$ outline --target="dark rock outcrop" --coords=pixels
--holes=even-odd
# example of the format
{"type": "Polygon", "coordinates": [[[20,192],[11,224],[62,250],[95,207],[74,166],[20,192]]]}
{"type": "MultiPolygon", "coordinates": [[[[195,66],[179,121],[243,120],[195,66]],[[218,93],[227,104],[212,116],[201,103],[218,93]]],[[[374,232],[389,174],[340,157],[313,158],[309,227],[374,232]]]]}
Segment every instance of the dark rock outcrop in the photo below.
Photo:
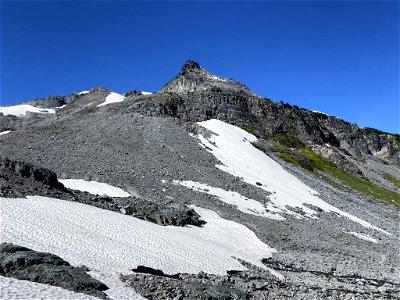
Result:
{"type": "Polygon", "coordinates": [[[131,271],[137,272],[132,275],[122,276],[121,280],[133,288],[143,296],[149,299],[200,299],[204,300],[208,299],[215,300],[240,300],[249,299],[249,295],[237,286],[233,284],[229,284],[229,276],[220,276],[209,274],[202,272],[198,274],[192,274],[180,273],[168,275],[161,270],[143,266],[139,266],[131,271]]]}
{"type": "Polygon", "coordinates": [[[137,90],[128,90],[130,91],[126,91],[123,95],[126,97],[134,97],[142,95],[142,92],[137,90]]]}
{"type": "Polygon", "coordinates": [[[26,280],[59,287],[79,293],[83,293],[104,299],[107,297],[103,291],[109,289],[106,285],[95,279],[85,272],[83,268],[73,267],[66,261],[55,255],[49,253],[39,252],[23,247],[9,243],[2,243],[0,246],[0,275],[8,277],[12,277],[21,280],[26,280]]]}
{"type": "Polygon", "coordinates": [[[96,87],[92,87],[90,90],[90,92],[104,92],[109,93],[113,91],[107,88],[108,87],[98,86],[94,86],[96,87]]]}
{"type": "Polygon", "coordinates": [[[33,106],[38,107],[51,108],[60,107],[69,103],[76,99],[78,96],[74,94],[67,96],[58,96],[60,95],[51,96],[43,98],[37,98],[25,103],[33,106]]]}
{"type": "Polygon", "coordinates": [[[201,226],[206,223],[201,220],[199,215],[192,209],[180,203],[167,202],[162,200],[156,203],[148,201],[145,199],[136,197],[122,198],[116,198],[97,196],[91,195],[85,192],[73,191],[74,196],[76,201],[101,208],[123,213],[127,215],[131,215],[137,218],[145,220],[163,226],[184,226],[188,225],[201,226]]]}
{"type": "Polygon", "coordinates": [[[19,197],[23,197],[27,195],[39,195],[59,198],[64,194],[69,195],[69,191],[59,182],[55,173],[47,169],[28,164],[23,162],[11,160],[0,156],[0,197],[9,197],[14,198],[19,197]]]}

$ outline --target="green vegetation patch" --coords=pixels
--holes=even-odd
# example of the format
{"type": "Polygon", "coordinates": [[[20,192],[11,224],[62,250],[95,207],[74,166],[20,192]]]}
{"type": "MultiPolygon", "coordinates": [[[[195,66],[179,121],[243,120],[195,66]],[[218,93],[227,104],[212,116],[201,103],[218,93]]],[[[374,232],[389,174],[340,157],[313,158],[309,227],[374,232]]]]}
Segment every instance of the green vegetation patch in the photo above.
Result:
{"type": "Polygon", "coordinates": [[[211,89],[212,92],[221,93],[224,91],[219,87],[213,86],[211,89]]]}
{"type": "Polygon", "coordinates": [[[364,134],[368,135],[377,134],[386,134],[386,132],[373,128],[369,127],[366,127],[361,130],[365,133],[364,134]]]}
{"type": "Polygon", "coordinates": [[[308,170],[312,172],[316,171],[313,161],[311,160],[300,152],[281,145],[275,145],[272,147],[272,151],[279,153],[279,156],[284,160],[298,166],[308,170]]]}
{"type": "Polygon", "coordinates": [[[392,134],[393,140],[398,143],[400,143],[400,135],[398,134],[392,134]]]}
{"type": "Polygon", "coordinates": [[[382,175],[384,176],[383,177],[394,184],[395,185],[400,188],[400,180],[399,180],[391,175],[386,173],[382,175]]]}
{"type": "MultiPolygon", "coordinates": [[[[275,145],[271,149],[278,153],[281,158],[286,161],[315,173],[318,177],[322,175],[317,172],[321,171],[339,180],[354,189],[364,194],[381,200],[388,201],[397,205],[400,206],[400,194],[380,186],[364,178],[359,177],[353,174],[348,173],[337,167],[334,163],[311,150],[311,149],[305,146],[296,150],[290,149],[286,146],[280,145],[275,145]]],[[[325,176],[321,177],[334,186],[342,188],[342,186],[336,183],[332,184],[333,181],[325,176]]]]}
{"type": "Polygon", "coordinates": [[[287,109],[291,109],[292,107],[292,105],[288,103],[286,103],[281,100],[279,103],[280,106],[282,106],[287,109]]]}
{"type": "Polygon", "coordinates": [[[318,112],[314,111],[315,112],[311,112],[312,114],[316,119],[325,120],[329,118],[329,116],[323,113],[318,112]]]}
{"type": "Polygon", "coordinates": [[[85,108],[75,113],[77,114],[74,115],[81,117],[83,117],[96,111],[97,109],[97,107],[89,107],[85,108]]]}
{"type": "Polygon", "coordinates": [[[273,141],[279,143],[279,144],[287,147],[299,149],[305,147],[304,143],[294,134],[292,133],[285,133],[287,134],[277,135],[273,137],[272,138],[273,141]]]}

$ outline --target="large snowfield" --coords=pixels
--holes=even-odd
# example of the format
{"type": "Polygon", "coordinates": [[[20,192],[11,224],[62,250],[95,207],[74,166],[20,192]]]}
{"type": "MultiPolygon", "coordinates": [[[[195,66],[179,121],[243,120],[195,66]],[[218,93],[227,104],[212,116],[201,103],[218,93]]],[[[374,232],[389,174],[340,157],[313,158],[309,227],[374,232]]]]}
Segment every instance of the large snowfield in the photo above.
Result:
{"type": "Polygon", "coordinates": [[[163,270],[166,274],[179,272],[196,273],[203,271],[216,274],[225,274],[227,270],[242,270],[246,269],[236,258],[242,259],[260,267],[266,268],[260,260],[270,257],[275,250],[259,240],[253,232],[241,224],[221,218],[217,213],[198,207],[193,207],[206,223],[202,228],[191,226],[185,227],[161,226],[129,216],[79,203],[37,196],[29,196],[21,199],[0,198],[1,210],[1,242],[10,242],[39,251],[49,252],[57,255],[76,266],[84,264],[91,269],[90,274],[110,287],[106,293],[114,299],[134,299],[138,297],[131,288],[126,287],[118,278],[119,274],[128,274],[132,268],[143,265],[163,270]]]}
{"type": "Polygon", "coordinates": [[[29,105],[24,105],[26,104],[22,105],[17,105],[4,107],[0,107],[0,113],[2,113],[6,116],[7,115],[13,115],[19,117],[25,116],[28,112],[37,113],[49,113],[54,114],[56,110],[48,108],[42,108],[36,107],[29,105]]]}

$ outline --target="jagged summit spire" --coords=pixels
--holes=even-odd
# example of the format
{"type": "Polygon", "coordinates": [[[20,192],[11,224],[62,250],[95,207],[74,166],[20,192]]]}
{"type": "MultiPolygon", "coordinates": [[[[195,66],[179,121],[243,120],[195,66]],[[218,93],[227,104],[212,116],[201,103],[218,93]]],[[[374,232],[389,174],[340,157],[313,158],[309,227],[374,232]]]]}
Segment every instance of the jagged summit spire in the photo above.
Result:
{"type": "Polygon", "coordinates": [[[183,66],[182,67],[178,75],[184,75],[188,73],[205,71],[199,64],[199,63],[193,60],[187,60],[183,66]]]}
{"type": "Polygon", "coordinates": [[[187,60],[183,66],[181,70],[188,70],[197,69],[201,69],[201,67],[198,62],[197,62],[193,60],[187,60]]]}
{"type": "Polygon", "coordinates": [[[243,84],[234,80],[220,77],[209,72],[205,69],[197,62],[193,60],[187,60],[183,66],[177,76],[161,88],[158,93],[172,92],[173,93],[182,93],[202,91],[223,91],[243,94],[256,95],[251,91],[243,84]]]}

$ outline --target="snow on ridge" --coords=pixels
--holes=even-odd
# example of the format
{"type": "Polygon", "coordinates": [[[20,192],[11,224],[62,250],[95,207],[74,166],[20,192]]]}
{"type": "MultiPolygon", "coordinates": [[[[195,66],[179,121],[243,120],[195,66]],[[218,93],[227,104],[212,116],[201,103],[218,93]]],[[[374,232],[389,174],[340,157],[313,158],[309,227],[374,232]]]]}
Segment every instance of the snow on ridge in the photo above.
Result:
{"type": "Polygon", "coordinates": [[[210,73],[209,78],[220,81],[227,82],[228,80],[212,74],[211,75],[210,73]]]}
{"type": "Polygon", "coordinates": [[[0,135],[3,135],[11,133],[11,131],[9,130],[5,131],[0,132],[0,135]]]}
{"type": "Polygon", "coordinates": [[[76,94],[80,95],[84,95],[90,92],[91,91],[82,91],[76,94]]]}
{"type": "Polygon", "coordinates": [[[70,189],[82,191],[87,192],[94,195],[101,195],[99,196],[105,195],[111,197],[130,197],[131,195],[120,188],[112,186],[108,184],[104,183],[100,183],[96,181],[88,181],[81,179],[59,179],[60,182],[66,187],[70,189]]]}
{"type": "Polygon", "coordinates": [[[328,116],[329,116],[329,115],[323,112],[315,110],[312,110],[312,112],[322,114],[328,116]]]}
{"type": "Polygon", "coordinates": [[[284,220],[283,217],[276,213],[280,211],[271,205],[269,205],[266,207],[261,203],[252,199],[250,199],[236,192],[232,191],[227,191],[223,189],[192,181],[185,181],[173,180],[173,184],[177,185],[181,185],[199,192],[206,193],[210,195],[216,196],[221,201],[231,205],[236,206],[238,210],[248,214],[265,217],[272,219],[280,220],[284,220]]]}
{"type": "Polygon", "coordinates": [[[282,213],[291,214],[301,219],[301,215],[290,210],[287,207],[299,208],[304,212],[306,217],[316,218],[316,211],[306,206],[308,204],[317,207],[327,212],[334,212],[355,222],[365,227],[373,229],[389,235],[392,235],[386,231],[367,222],[355,216],[345,212],[324,201],[318,197],[319,194],[302,182],[296,177],[288,172],[278,163],[264,153],[253,146],[250,142],[256,142],[257,138],[253,135],[237,127],[215,119],[197,123],[197,124],[214,133],[208,139],[200,133],[197,137],[203,145],[207,147],[209,152],[215,156],[222,164],[215,167],[234,176],[243,178],[242,180],[256,187],[272,193],[268,198],[276,208],[280,209],[282,213]],[[255,183],[261,183],[261,186],[255,183]]]}
{"type": "Polygon", "coordinates": [[[144,95],[151,95],[154,93],[143,91],[141,91],[141,94],[144,95]]]}
{"type": "Polygon", "coordinates": [[[375,243],[378,243],[378,241],[370,236],[369,235],[355,232],[349,232],[347,233],[355,236],[361,239],[375,243]]]}
{"type": "Polygon", "coordinates": [[[15,278],[7,277],[0,276],[0,298],[3,299],[54,299],[77,300],[98,300],[99,298],[85,294],[75,292],[58,287],[46,284],[43,284],[26,280],[20,280],[15,278]]]}
{"type": "Polygon", "coordinates": [[[114,92],[111,92],[106,98],[106,100],[102,103],[96,106],[98,106],[99,107],[107,105],[112,103],[116,103],[124,101],[125,97],[124,96],[114,92]]]}
{"type": "Polygon", "coordinates": [[[37,113],[44,113],[55,114],[56,111],[54,109],[46,108],[35,107],[31,105],[23,104],[19,104],[21,105],[8,106],[4,107],[0,107],[0,113],[3,113],[3,115],[13,115],[19,117],[25,116],[28,112],[37,113]]]}
{"type": "Polygon", "coordinates": [[[248,227],[233,221],[221,218],[216,212],[199,207],[191,206],[206,223],[203,227],[190,226],[184,227],[162,226],[143,220],[111,211],[80,203],[38,196],[28,196],[20,199],[0,198],[2,216],[0,242],[10,242],[39,251],[52,253],[59,256],[74,266],[85,265],[92,270],[90,274],[110,287],[105,293],[117,299],[134,299],[130,297],[117,296],[126,286],[118,278],[120,274],[130,274],[132,268],[143,265],[162,270],[166,273],[189,273],[196,274],[201,271],[225,276],[227,270],[247,270],[237,259],[241,259],[268,270],[262,262],[263,258],[269,258],[276,250],[263,243],[248,227]]]}

